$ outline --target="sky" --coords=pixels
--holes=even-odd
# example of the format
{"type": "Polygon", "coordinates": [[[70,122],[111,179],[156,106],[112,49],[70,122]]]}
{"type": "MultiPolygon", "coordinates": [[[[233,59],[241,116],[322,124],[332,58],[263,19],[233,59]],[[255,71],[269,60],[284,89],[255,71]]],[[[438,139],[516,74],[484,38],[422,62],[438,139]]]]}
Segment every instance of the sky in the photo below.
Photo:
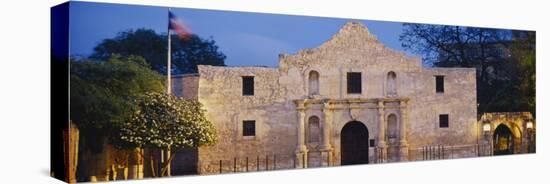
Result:
{"type": "MultiPolygon", "coordinates": [[[[348,21],[360,21],[386,46],[395,50],[405,51],[409,55],[413,55],[403,49],[398,39],[402,31],[402,23],[396,22],[344,19],[304,16],[226,11],[192,9],[184,8],[172,8],[172,12],[188,26],[189,26],[193,33],[203,38],[210,38],[216,41],[220,51],[227,56],[225,64],[229,66],[263,66],[276,67],[278,63],[278,55],[282,53],[293,54],[302,49],[317,47],[332,37],[348,21]]],[[[88,56],[93,52],[93,48],[104,39],[115,37],[118,32],[141,28],[153,29],[158,33],[166,33],[168,21],[167,7],[144,6],[82,2],[72,2],[70,9],[70,54],[74,56],[88,56]]]]}

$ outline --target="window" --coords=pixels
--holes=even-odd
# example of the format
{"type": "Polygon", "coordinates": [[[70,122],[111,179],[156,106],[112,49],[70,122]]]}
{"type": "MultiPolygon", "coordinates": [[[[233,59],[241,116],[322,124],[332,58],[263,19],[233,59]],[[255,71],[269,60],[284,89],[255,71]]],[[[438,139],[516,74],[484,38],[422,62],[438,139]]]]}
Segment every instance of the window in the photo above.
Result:
{"type": "Polygon", "coordinates": [[[246,120],[244,121],[243,122],[243,136],[255,136],[255,120],[246,120]]]}
{"type": "Polygon", "coordinates": [[[319,118],[316,116],[311,116],[308,121],[308,143],[318,143],[320,140],[320,134],[321,130],[320,129],[319,118]]]}
{"type": "Polygon", "coordinates": [[[393,97],[397,95],[396,84],[396,76],[395,72],[391,71],[387,73],[386,90],[386,95],[390,97],[393,97]]]}
{"type": "Polygon", "coordinates": [[[252,76],[244,76],[242,77],[243,85],[243,89],[242,87],[243,92],[243,96],[253,96],[254,94],[254,77],[252,76]]]}
{"type": "Polygon", "coordinates": [[[347,90],[348,94],[360,94],[362,90],[361,81],[361,73],[359,72],[348,72],[347,75],[347,90]]]}
{"type": "Polygon", "coordinates": [[[375,147],[376,146],[375,143],[375,139],[370,139],[369,142],[370,147],[375,147]]]}
{"type": "Polygon", "coordinates": [[[443,93],[444,91],[444,76],[435,76],[436,82],[436,92],[439,93],[443,93]]]}
{"type": "Polygon", "coordinates": [[[309,74],[309,95],[319,95],[319,73],[315,71],[311,71],[309,74]]]}
{"type": "Polygon", "coordinates": [[[439,127],[442,128],[448,128],[449,126],[449,115],[447,114],[440,114],[439,117],[439,127]]]}

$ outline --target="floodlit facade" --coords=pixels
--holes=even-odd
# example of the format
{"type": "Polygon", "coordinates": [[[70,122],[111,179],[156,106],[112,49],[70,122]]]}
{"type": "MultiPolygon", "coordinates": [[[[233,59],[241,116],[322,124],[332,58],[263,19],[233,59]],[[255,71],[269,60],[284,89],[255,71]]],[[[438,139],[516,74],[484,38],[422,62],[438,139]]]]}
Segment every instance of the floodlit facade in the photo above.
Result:
{"type": "Polygon", "coordinates": [[[474,68],[424,68],[420,59],[386,47],[360,23],[351,22],[346,24],[330,39],[316,48],[302,50],[295,54],[280,54],[278,68],[260,67],[238,67],[198,66],[198,73],[173,77],[174,94],[189,99],[196,99],[204,104],[208,119],[213,122],[218,132],[219,141],[216,145],[189,151],[175,160],[172,167],[190,167],[195,167],[199,174],[295,168],[305,168],[340,165],[471,157],[480,155],[488,144],[480,142],[483,132],[477,119],[476,82],[476,72],[474,68]]]}

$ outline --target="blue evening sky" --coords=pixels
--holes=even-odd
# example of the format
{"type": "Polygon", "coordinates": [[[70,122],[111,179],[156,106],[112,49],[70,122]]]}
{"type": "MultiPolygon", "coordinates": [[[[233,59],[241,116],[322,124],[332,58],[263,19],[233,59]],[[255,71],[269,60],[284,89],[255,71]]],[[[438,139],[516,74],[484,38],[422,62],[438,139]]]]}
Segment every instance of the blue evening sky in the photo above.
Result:
{"type": "MultiPolygon", "coordinates": [[[[402,31],[401,23],[395,22],[374,21],[301,16],[294,16],[274,14],[236,12],[228,11],[205,10],[181,8],[172,8],[172,12],[189,26],[193,33],[201,37],[214,39],[219,48],[227,57],[225,64],[231,66],[255,66],[260,65],[273,67],[278,65],[278,54],[283,53],[293,54],[302,49],[316,47],[326,41],[334,34],[348,21],[359,21],[366,25],[371,33],[375,34],[382,43],[393,49],[404,51],[398,39],[402,31]]],[[[131,29],[145,28],[152,29],[159,33],[167,33],[167,7],[142,6],[81,2],[72,2],[70,14],[70,43],[71,55],[87,56],[91,54],[94,47],[104,39],[115,37],[118,32],[131,29]]]]}

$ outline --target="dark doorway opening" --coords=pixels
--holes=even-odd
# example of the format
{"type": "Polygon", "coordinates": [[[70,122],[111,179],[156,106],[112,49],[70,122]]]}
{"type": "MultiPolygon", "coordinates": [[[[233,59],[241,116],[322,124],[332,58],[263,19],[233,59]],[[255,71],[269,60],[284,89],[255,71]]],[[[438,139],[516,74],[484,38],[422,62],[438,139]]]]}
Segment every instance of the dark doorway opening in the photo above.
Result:
{"type": "Polygon", "coordinates": [[[369,139],[368,130],[366,126],[362,123],[358,121],[351,121],[346,124],[342,129],[341,134],[341,165],[368,164],[368,150],[369,146],[368,143],[369,139]]]}
{"type": "Polygon", "coordinates": [[[505,125],[501,124],[495,129],[493,137],[493,144],[494,150],[493,154],[496,155],[504,155],[513,154],[514,152],[514,145],[515,147],[514,141],[514,137],[511,130],[505,125]]]}

